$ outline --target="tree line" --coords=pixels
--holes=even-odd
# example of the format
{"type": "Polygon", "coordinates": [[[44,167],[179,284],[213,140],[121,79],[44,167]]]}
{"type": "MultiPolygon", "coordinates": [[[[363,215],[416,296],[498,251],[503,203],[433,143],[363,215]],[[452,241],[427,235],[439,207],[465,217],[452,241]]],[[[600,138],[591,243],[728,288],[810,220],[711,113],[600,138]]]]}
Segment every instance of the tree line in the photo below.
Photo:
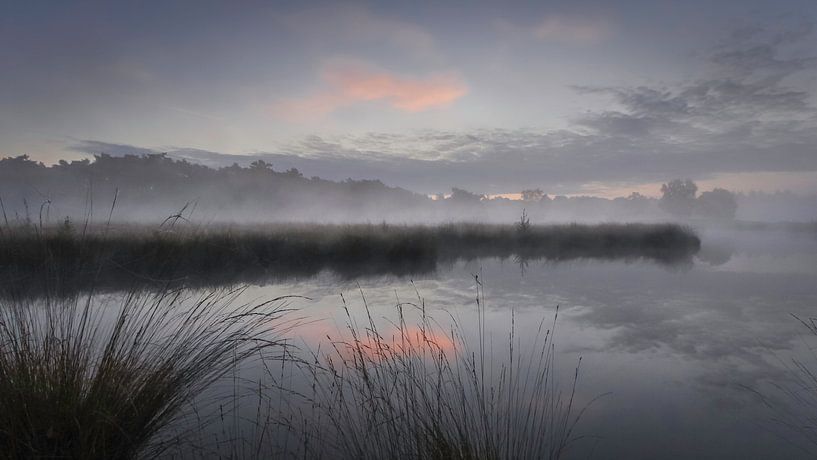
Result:
{"type": "Polygon", "coordinates": [[[456,220],[515,222],[524,208],[532,221],[664,220],[670,216],[677,218],[734,219],[737,208],[736,195],[722,188],[698,194],[698,186],[690,180],[673,180],[663,185],[661,199],[649,198],[636,192],[624,197],[609,199],[587,196],[550,196],[540,188],[522,190],[519,199],[486,196],[456,187],[450,193],[427,196],[384,184],[378,180],[356,180],[334,181],[305,176],[295,168],[277,172],[271,164],[259,160],[248,165],[213,168],[160,154],[115,156],[99,154],[87,159],[46,165],[25,155],[0,159],[0,206],[5,220],[53,221],[69,215],[71,219],[158,220],[196,210],[198,218],[222,221],[322,221],[348,222],[375,221],[432,222],[456,220]]]}

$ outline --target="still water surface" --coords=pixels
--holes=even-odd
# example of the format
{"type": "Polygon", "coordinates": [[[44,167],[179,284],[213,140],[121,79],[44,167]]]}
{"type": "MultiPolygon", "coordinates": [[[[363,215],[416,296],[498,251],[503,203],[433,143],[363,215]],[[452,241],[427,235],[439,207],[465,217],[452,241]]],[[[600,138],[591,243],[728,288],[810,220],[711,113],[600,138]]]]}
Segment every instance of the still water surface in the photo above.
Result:
{"type": "MultiPolygon", "coordinates": [[[[817,235],[805,231],[702,231],[702,251],[691,261],[676,265],[663,265],[652,262],[583,260],[555,263],[540,261],[521,265],[511,260],[484,260],[460,262],[412,280],[392,277],[340,280],[326,272],[312,279],[251,288],[247,294],[261,298],[293,293],[311,298],[294,304],[310,321],[290,333],[306,346],[314,348],[327,336],[342,337],[345,323],[341,293],[353,314],[362,318],[363,297],[378,320],[394,319],[397,301],[416,301],[419,292],[432,316],[443,318],[456,317],[469,334],[476,330],[475,275],[484,283],[488,334],[495,342],[507,341],[512,312],[515,316],[517,338],[524,344],[543,318],[550,321],[559,305],[556,335],[558,369],[563,385],[569,385],[578,359],[582,357],[578,391],[579,406],[605,394],[590,406],[579,426],[579,434],[587,435],[570,450],[571,458],[812,458],[816,448],[770,419],[775,416],[747,387],[763,391],[775,400],[776,407],[783,408],[790,401],[772,386],[787,384],[795,375],[791,359],[798,358],[817,371],[817,357],[811,350],[817,341],[792,315],[803,317],[817,316],[817,235]]],[[[798,407],[784,409],[794,415],[798,407]]]]}

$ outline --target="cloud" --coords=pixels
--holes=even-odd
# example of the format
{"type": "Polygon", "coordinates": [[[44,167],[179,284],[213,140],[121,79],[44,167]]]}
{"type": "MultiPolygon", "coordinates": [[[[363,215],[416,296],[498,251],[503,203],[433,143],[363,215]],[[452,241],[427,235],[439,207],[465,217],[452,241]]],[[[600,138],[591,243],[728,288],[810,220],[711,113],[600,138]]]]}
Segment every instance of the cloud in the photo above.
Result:
{"type": "Polygon", "coordinates": [[[102,154],[107,154],[113,156],[120,156],[131,155],[142,156],[161,152],[153,149],[124,144],[113,143],[95,140],[82,140],[69,146],[68,150],[89,155],[102,154]]]}
{"type": "Polygon", "coordinates": [[[499,31],[509,36],[525,39],[556,42],[565,44],[582,45],[597,43],[611,36],[614,29],[612,24],[609,20],[594,16],[582,15],[554,14],[546,16],[532,25],[523,25],[503,20],[499,20],[495,23],[499,31]]]}
{"type": "MultiPolygon", "coordinates": [[[[813,91],[792,86],[814,69],[811,56],[791,56],[781,48],[799,43],[810,35],[760,30],[731,37],[728,46],[720,45],[707,54],[708,69],[696,79],[673,84],[608,87],[576,87],[576,92],[609,96],[614,104],[610,109],[578,115],[567,129],[478,129],[459,131],[433,130],[401,134],[385,133],[339,136],[310,136],[267,152],[238,157],[214,152],[203,153],[181,148],[170,153],[220,166],[251,158],[273,162],[277,170],[296,167],[308,176],[316,175],[330,179],[374,178],[419,192],[437,194],[455,185],[481,193],[506,193],[539,186],[549,193],[575,193],[588,183],[640,184],[661,182],[680,176],[702,181],[729,174],[796,173],[817,172],[817,110],[812,103],[813,91]],[[770,52],[761,58],[748,58],[753,47],[769,47],[770,52]],[[734,58],[723,63],[722,55],[743,56],[736,65],[734,58]]],[[[352,104],[376,102],[404,111],[418,111],[448,105],[467,91],[458,80],[439,77],[411,78],[362,66],[328,67],[323,90],[291,102],[283,114],[322,115],[352,104]]],[[[89,145],[78,145],[76,150],[87,151],[89,145]]]]}
{"type": "Polygon", "coordinates": [[[798,26],[792,31],[772,32],[759,27],[732,35],[727,42],[716,47],[707,54],[708,73],[699,79],[669,87],[575,87],[579,93],[606,94],[620,105],[621,109],[587,114],[577,118],[576,124],[589,128],[599,137],[637,137],[642,143],[659,139],[710,145],[713,150],[721,148],[717,144],[728,142],[754,145],[779,142],[780,147],[792,141],[814,142],[814,137],[807,134],[816,128],[817,111],[811,102],[812,95],[809,91],[789,86],[790,76],[814,69],[817,59],[812,56],[783,56],[783,47],[806,38],[813,31],[813,27],[798,26]]]}
{"type": "MultiPolygon", "coordinates": [[[[541,132],[525,130],[490,129],[461,132],[438,131],[388,136],[392,141],[384,147],[381,133],[339,138],[312,136],[282,147],[275,152],[261,152],[244,155],[236,155],[182,148],[164,149],[171,156],[215,166],[227,166],[235,162],[246,165],[257,158],[272,163],[277,171],[296,167],[307,176],[317,176],[333,180],[356,179],[379,179],[386,183],[425,193],[443,192],[455,185],[482,193],[502,193],[540,186],[549,193],[577,193],[586,182],[644,183],[665,181],[675,176],[703,179],[719,173],[770,171],[817,171],[817,161],[812,142],[784,143],[778,140],[756,145],[732,142],[691,144],[633,138],[610,137],[566,131],[541,132]]],[[[72,149],[87,152],[87,146],[77,144],[72,149]]],[[[98,146],[94,145],[93,153],[99,153],[98,146]]],[[[107,153],[124,149],[110,149],[107,153]]]]}
{"type": "Polygon", "coordinates": [[[556,15],[545,17],[538,25],[534,26],[531,30],[533,36],[539,39],[546,40],[553,40],[571,43],[591,43],[599,41],[605,38],[611,33],[611,29],[608,23],[597,19],[592,19],[574,16],[556,15]]]}
{"type": "Polygon", "coordinates": [[[367,102],[382,102],[394,109],[406,112],[418,112],[446,107],[467,93],[467,87],[459,78],[452,74],[441,74],[424,77],[407,77],[355,63],[329,65],[322,74],[322,81],[326,87],[304,97],[282,101],[273,106],[273,112],[278,116],[292,120],[306,120],[324,116],[341,108],[367,102]]]}
{"type": "Polygon", "coordinates": [[[319,50],[323,50],[328,46],[340,44],[357,48],[363,47],[387,47],[390,52],[419,62],[440,64],[445,59],[439,50],[433,35],[417,24],[375,14],[365,7],[358,5],[345,5],[337,4],[313,8],[308,8],[281,16],[278,23],[297,36],[300,41],[312,44],[319,50]]]}
{"type": "Polygon", "coordinates": [[[789,27],[777,29],[755,25],[745,27],[738,29],[729,35],[727,39],[714,48],[710,58],[714,62],[720,65],[744,72],[752,72],[761,69],[766,69],[776,73],[786,74],[814,65],[816,61],[814,57],[789,57],[781,60],[777,55],[780,48],[806,41],[815,31],[815,23],[804,21],[789,27]]]}

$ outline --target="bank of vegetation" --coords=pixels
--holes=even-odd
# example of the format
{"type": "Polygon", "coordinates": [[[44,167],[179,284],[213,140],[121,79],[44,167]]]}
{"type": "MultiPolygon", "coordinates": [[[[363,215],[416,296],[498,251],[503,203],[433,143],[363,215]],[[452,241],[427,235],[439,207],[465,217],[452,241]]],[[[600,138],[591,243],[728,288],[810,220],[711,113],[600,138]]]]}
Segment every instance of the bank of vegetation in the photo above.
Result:
{"type": "Polygon", "coordinates": [[[0,229],[0,291],[26,290],[33,292],[57,289],[57,294],[92,289],[128,289],[137,285],[163,286],[169,282],[188,286],[203,286],[269,282],[278,279],[312,276],[326,269],[346,278],[370,275],[408,275],[433,272],[439,264],[479,258],[512,258],[517,261],[551,260],[558,261],[585,258],[608,259],[646,259],[664,263],[688,261],[700,248],[700,240],[691,230],[674,224],[626,224],[537,226],[524,221],[515,225],[453,224],[436,226],[378,225],[316,225],[288,224],[230,227],[211,226],[199,227],[167,222],[161,226],[113,226],[77,227],[68,221],[58,226],[11,226],[0,229]],[[36,283],[48,281],[43,287],[36,283]]]}

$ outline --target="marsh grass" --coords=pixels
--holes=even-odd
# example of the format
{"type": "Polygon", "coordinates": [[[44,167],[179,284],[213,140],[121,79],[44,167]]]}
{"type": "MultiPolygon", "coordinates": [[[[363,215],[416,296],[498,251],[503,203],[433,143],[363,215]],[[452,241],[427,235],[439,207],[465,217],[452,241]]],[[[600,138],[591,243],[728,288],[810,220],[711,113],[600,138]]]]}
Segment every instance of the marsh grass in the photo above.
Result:
{"type": "Polygon", "coordinates": [[[493,342],[486,332],[484,295],[477,277],[476,315],[478,319],[476,342],[466,336],[458,321],[453,319],[443,326],[426,313],[425,303],[419,296],[416,302],[396,304],[396,322],[379,326],[363,296],[366,319],[359,325],[343,300],[347,322],[347,338],[330,342],[329,350],[313,352],[308,370],[312,387],[305,392],[309,429],[304,430],[304,444],[315,447],[307,450],[312,457],[370,459],[475,459],[560,458],[574,441],[579,439],[575,429],[588,405],[576,408],[575,395],[579,372],[577,365],[570,388],[562,392],[555,371],[554,328],[558,311],[549,327],[543,319],[532,340],[522,347],[513,320],[507,339],[504,357],[494,358],[493,342]],[[419,316],[416,322],[407,320],[407,316],[419,316]]]}
{"type": "Polygon", "coordinates": [[[194,297],[178,289],[151,294],[129,293],[119,305],[99,305],[93,298],[0,302],[0,458],[42,458],[125,459],[160,455],[174,440],[162,435],[165,429],[178,420],[198,395],[244,360],[263,350],[281,348],[275,334],[286,329],[284,298],[257,303],[240,303],[241,290],[215,291],[194,297]]]}
{"type": "Polygon", "coordinates": [[[186,287],[312,274],[328,269],[342,275],[431,272],[439,262],[520,254],[527,258],[652,258],[663,261],[691,256],[700,242],[689,230],[671,225],[533,226],[454,224],[439,227],[376,225],[329,226],[297,225],[198,228],[175,224],[156,228],[83,225],[81,231],[67,221],[58,226],[36,225],[6,226],[0,234],[0,266],[4,274],[0,304],[0,458],[127,458],[156,456],[242,458],[293,456],[313,458],[421,458],[444,459],[559,458],[576,438],[575,428],[584,410],[573,406],[578,367],[571,388],[563,393],[554,374],[553,328],[541,323],[531,348],[522,354],[513,324],[507,342],[507,357],[496,362],[491,338],[486,335],[484,293],[477,277],[477,338],[474,344],[453,317],[446,328],[427,315],[423,299],[397,305],[397,319],[388,330],[380,328],[365,304],[366,322],[358,326],[346,305],[348,337],[306,360],[291,355],[274,334],[285,329],[283,298],[255,304],[238,303],[242,290],[219,290],[193,298],[186,287]],[[203,416],[194,402],[243,362],[259,355],[268,376],[274,375],[268,352],[280,349],[281,374],[269,386],[254,380],[256,408],[253,421],[237,407],[248,399],[233,373],[232,397],[216,394],[209,401],[217,416],[203,416]],[[97,289],[125,289],[130,292],[119,305],[98,305],[97,289]],[[285,369],[296,368],[310,378],[308,387],[294,388],[284,385],[285,369]],[[416,325],[406,318],[420,313],[416,325]],[[84,290],[91,292],[86,298],[75,294],[84,290]]]}
{"type": "Polygon", "coordinates": [[[806,356],[795,356],[788,359],[777,357],[783,369],[768,385],[751,386],[740,384],[739,387],[749,392],[759,400],[767,412],[769,418],[762,421],[761,426],[787,443],[812,457],[817,455],[817,355],[813,347],[813,340],[817,335],[817,317],[802,318],[792,314],[793,318],[801,324],[808,332],[809,337],[806,341],[806,356]]]}
{"type": "Polygon", "coordinates": [[[278,279],[313,276],[326,269],[346,279],[372,275],[410,275],[434,272],[438,264],[481,258],[513,258],[527,260],[567,260],[581,258],[619,259],[646,259],[669,264],[687,261],[700,249],[700,240],[690,229],[670,224],[623,224],[534,226],[524,216],[519,225],[455,224],[436,226],[374,225],[278,225],[233,227],[178,225],[155,228],[140,226],[93,226],[76,229],[69,223],[53,226],[19,226],[5,228],[0,237],[0,294],[45,292],[46,287],[62,295],[93,289],[100,290],[129,289],[137,285],[161,286],[174,281],[193,287],[266,282],[278,279]]]}

